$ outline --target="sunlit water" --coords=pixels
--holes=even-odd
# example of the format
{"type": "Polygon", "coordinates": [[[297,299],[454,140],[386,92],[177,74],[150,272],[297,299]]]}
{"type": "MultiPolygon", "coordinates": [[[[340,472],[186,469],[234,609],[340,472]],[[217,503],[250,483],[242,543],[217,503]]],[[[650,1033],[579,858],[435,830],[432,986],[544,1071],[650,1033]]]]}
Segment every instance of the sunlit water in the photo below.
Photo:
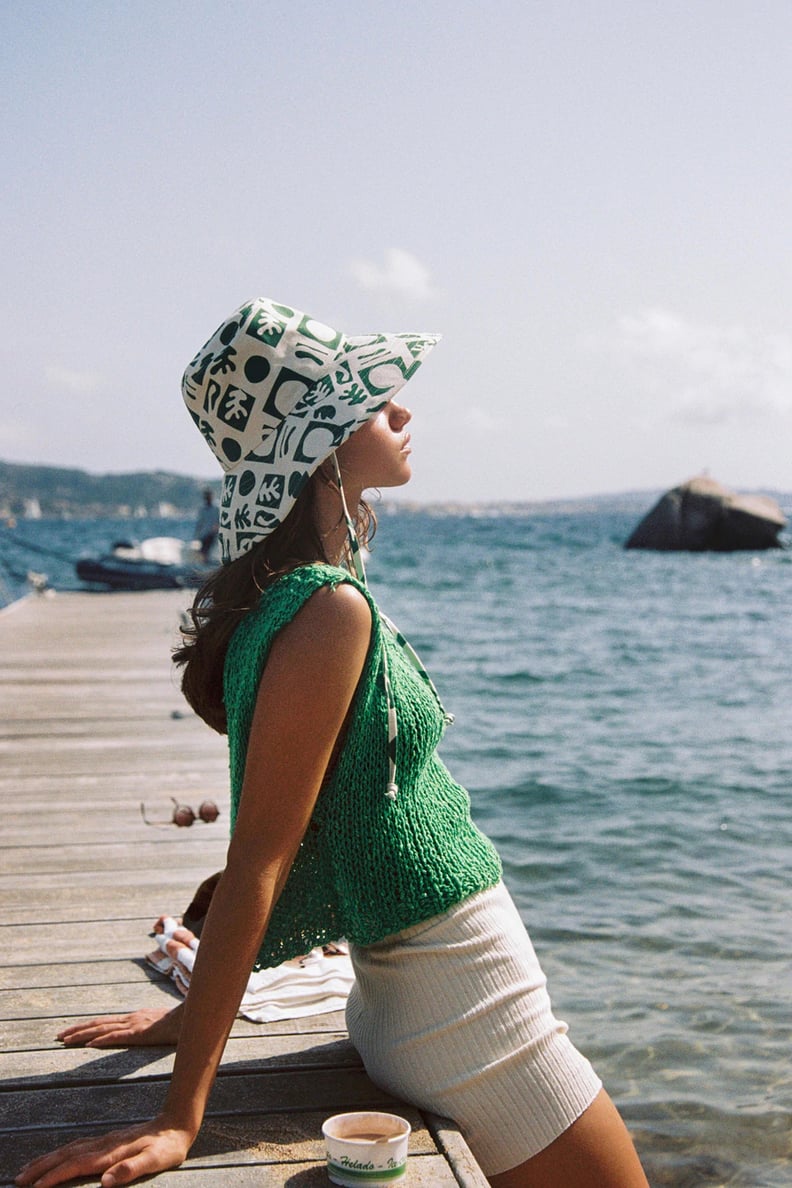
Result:
{"type": "MultiPolygon", "coordinates": [[[[593,1061],[631,1126],[653,1186],[776,1186],[792,1184],[791,1072],[792,742],[790,711],[792,552],[721,555],[655,554],[621,549],[633,518],[602,513],[507,517],[439,516],[402,512],[382,516],[368,575],[380,603],[419,649],[456,721],[443,742],[444,759],[471,794],[475,818],[501,849],[507,880],[543,960],[557,1012],[568,1021],[573,1039],[593,1061]]],[[[71,562],[78,553],[129,535],[131,524],[22,522],[14,536],[45,551],[34,555],[4,534],[0,556],[8,586],[29,568],[47,571],[56,586],[76,588],[71,562]]],[[[133,525],[137,535],[189,535],[190,524],[148,521],[133,525]]]]}

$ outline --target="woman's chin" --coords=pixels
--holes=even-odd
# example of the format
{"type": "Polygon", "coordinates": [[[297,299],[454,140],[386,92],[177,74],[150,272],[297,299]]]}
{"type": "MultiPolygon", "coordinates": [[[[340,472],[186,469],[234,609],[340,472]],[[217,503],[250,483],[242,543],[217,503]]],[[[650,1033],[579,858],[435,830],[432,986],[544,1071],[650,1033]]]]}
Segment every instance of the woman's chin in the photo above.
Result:
{"type": "Polygon", "coordinates": [[[406,485],[410,480],[412,476],[412,471],[409,465],[400,468],[399,473],[391,473],[387,476],[382,476],[375,482],[367,485],[365,490],[372,491],[400,487],[406,485]]]}

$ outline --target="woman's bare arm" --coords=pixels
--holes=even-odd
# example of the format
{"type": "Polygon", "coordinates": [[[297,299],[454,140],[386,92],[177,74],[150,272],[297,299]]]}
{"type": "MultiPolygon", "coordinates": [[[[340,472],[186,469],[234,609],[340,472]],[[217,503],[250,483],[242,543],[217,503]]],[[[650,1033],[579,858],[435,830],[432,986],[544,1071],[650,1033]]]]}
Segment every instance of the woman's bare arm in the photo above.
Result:
{"type": "Polygon", "coordinates": [[[242,795],[225,871],[215,891],[203,929],[183,1018],[183,1033],[195,1031],[206,1037],[201,1045],[180,1045],[165,1110],[197,1133],[209,1089],[274,906],[282,890],[310,817],[338,734],[341,729],[362,671],[370,637],[371,617],[368,605],[355,588],[344,584],[334,591],[324,586],[278,638],[269,657],[259,691],[250,736],[242,795]],[[222,1031],[217,1025],[218,1017],[225,1021],[222,1031]]]}

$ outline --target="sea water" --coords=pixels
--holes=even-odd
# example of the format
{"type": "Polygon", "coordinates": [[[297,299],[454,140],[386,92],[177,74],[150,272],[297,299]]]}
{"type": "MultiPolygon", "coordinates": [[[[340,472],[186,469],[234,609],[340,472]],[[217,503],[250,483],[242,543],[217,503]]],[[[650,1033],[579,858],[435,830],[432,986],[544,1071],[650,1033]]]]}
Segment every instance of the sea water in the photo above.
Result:
{"type": "MultiPolygon", "coordinates": [[[[792,938],[792,738],[790,704],[792,649],[792,553],[666,554],[622,550],[635,517],[586,509],[574,514],[383,514],[368,567],[371,586],[381,604],[420,652],[456,721],[441,744],[444,760],[471,795],[474,817],[501,850],[505,875],[544,965],[556,1011],[598,1071],[628,1122],[653,1187],[792,1185],[792,1030],[790,953],[792,938]]],[[[73,557],[130,533],[130,522],[21,522],[13,554],[6,534],[0,554],[7,571],[48,570],[54,585],[74,589],[73,557]],[[40,550],[27,556],[18,544],[23,538],[40,550]]],[[[133,525],[137,535],[189,535],[191,525],[152,521],[133,525]]]]}

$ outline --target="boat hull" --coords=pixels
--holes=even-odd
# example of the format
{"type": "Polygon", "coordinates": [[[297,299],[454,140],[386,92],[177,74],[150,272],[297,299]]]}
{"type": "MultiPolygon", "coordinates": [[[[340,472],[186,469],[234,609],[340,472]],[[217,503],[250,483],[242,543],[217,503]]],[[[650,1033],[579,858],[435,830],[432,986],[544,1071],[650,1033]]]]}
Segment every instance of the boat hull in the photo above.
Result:
{"type": "Polygon", "coordinates": [[[85,558],[78,561],[75,566],[77,577],[86,584],[108,590],[132,591],[189,588],[197,588],[211,571],[211,567],[189,566],[175,566],[146,561],[136,561],[122,562],[109,558],[85,558]]]}

